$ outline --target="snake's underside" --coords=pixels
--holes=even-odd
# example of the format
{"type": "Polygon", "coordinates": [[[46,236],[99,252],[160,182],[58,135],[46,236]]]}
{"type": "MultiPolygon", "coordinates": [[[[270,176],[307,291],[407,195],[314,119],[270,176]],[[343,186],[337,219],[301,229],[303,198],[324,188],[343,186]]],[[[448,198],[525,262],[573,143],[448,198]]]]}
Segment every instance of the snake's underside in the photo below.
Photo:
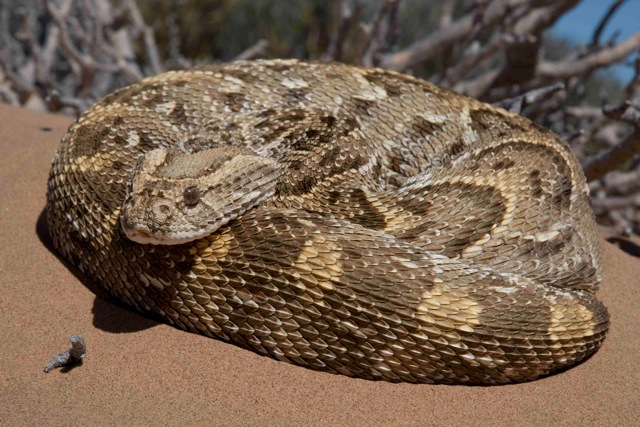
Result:
{"type": "Polygon", "coordinates": [[[527,120],[412,77],[376,69],[275,60],[218,65],[161,74],[120,90],[101,100],[71,126],[54,158],[48,185],[47,216],[55,247],[68,260],[126,304],[190,331],[228,341],[273,358],[320,370],[370,379],[432,383],[496,384],[531,380],[573,365],[593,353],[603,342],[608,326],[608,312],[595,295],[601,279],[599,248],[584,175],[567,145],[551,132],[527,120]]]}

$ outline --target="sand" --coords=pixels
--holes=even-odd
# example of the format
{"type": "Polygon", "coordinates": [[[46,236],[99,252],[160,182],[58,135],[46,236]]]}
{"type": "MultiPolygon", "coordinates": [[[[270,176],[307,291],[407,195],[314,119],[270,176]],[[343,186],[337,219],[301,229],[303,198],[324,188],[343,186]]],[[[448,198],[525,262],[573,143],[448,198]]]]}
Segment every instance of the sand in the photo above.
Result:
{"type": "Polygon", "coordinates": [[[604,241],[604,284],[600,294],[611,312],[612,326],[603,347],[591,359],[563,373],[526,384],[492,387],[435,386],[373,382],[313,371],[265,358],[237,347],[161,324],[115,304],[105,293],[72,270],[51,251],[43,213],[48,171],[53,152],[71,121],[68,117],[39,114],[0,105],[0,279],[1,365],[0,425],[116,425],[187,425],[457,425],[637,425],[640,412],[640,260],[604,241]],[[89,345],[85,364],[65,372],[57,370],[45,375],[42,369],[51,356],[67,348],[71,334],[81,334],[89,345]]]}

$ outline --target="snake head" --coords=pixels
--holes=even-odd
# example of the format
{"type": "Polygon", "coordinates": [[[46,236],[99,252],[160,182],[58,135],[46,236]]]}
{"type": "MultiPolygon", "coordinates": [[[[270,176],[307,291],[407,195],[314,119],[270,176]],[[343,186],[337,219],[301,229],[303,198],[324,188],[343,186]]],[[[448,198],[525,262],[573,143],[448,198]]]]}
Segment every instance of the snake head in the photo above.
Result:
{"type": "Polygon", "coordinates": [[[214,148],[194,153],[184,153],[180,151],[161,148],[148,152],[137,167],[128,190],[120,215],[121,228],[129,239],[142,244],[175,245],[205,237],[252,208],[257,206],[274,193],[277,179],[279,175],[275,160],[259,156],[247,148],[226,146],[214,148]]]}

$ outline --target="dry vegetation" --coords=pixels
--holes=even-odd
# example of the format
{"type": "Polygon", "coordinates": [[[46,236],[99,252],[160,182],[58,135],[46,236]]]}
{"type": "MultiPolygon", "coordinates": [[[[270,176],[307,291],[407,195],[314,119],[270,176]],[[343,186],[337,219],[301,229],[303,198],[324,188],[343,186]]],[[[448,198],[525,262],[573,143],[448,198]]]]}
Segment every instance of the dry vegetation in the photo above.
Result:
{"type": "Polygon", "coordinates": [[[43,111],[81,112],[106,93],[150,75],[203,62],[268,57],[294,57],[326,61],[341,61],[411,73],[452,89],[525,115],[555,130],[570,143],[583,164],[592,192],[593,205],[600,222],[613,225],[620,234],[640,233],[640,56],[640,31],[623,40],[604,40],[602,35],[611,18],[627,0],[605,0],[609,5],[587,46],[573,46],[553,37],[548,29],[581,0],[343,0],[327,1],[173,0],[151,1],[117,0],[4,0],[0,8],[0,101],[43,111]],[[624,88],[602,75],[600,70],[624,61],[636,72],[631,82],[624,88]]]}

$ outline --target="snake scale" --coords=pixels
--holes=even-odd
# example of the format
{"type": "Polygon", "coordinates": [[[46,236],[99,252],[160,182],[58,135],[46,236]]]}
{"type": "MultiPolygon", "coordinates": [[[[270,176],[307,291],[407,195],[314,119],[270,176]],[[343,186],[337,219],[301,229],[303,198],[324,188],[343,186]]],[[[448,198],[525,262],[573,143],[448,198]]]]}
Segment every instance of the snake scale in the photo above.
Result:
{"type": "Polygon", "coordinates": [[[571,366],[593,353],[604,341],[609,324],[607,310],[594,294],[601,282],[600,251],[584,175],[566,143],[548,130],[514,114],[456,94],[416,78],[384,70],[286,60],[239,62],[168,72],[118,90],[95,104],[70,127],[53,159],[47,191],[47,220],[55,248],[70,262],[126,304],[186,330],[228,341],[266,356],[318,370],[369,379],[425,383],[494,384],[528,381],[571,366]]]}

